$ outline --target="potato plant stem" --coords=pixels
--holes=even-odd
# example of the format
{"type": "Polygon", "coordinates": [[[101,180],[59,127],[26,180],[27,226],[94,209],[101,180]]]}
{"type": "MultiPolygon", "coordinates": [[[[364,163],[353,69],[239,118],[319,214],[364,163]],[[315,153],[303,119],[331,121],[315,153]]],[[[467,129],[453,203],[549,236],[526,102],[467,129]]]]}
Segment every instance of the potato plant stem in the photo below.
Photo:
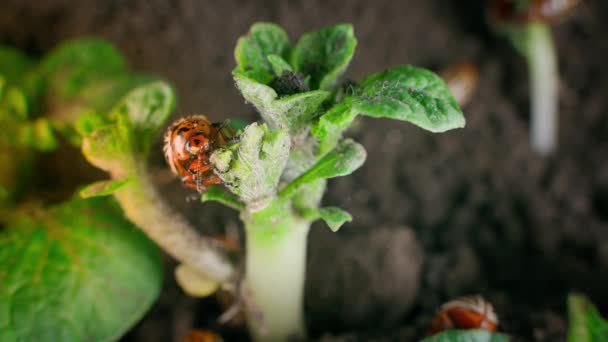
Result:
{"type": "Polygon", "coordinates": [[[558,108],[558,69],[556,53],[550,28],[547,24],[539,23],[530,23],[527,28],[526,46],[525,47],[530,74],[531,110],[531,143],[532,149],[541,155],[551,154],[556,147],[558,123],[557,112],[558,108]]]}
{"type": "MultiPolygon", "coordinates": [[[[114,195],[125,213],[126,217],[143,230],[150,239],[154,241],[167,253],[176,259],[190,266],[216,281],[221,283],[229,281],[235,276],[235,269],[224,252],[209,239],[202,237],[184,218],[173,211],[159,193],[149,179],[145,167],[140,165],[136,170],[134,180],[116,191],[114,195]]],[[[121,179],[126,176],[112,174],[113,178],[121,179]]]]}
{"type": "Polygon", "coordinates": [[[277,341],[302,340],[306,337],[303,314],[303,298],[305,275],[307,236],[311,222],[295,217],[289,207],[274,201],[266,210],[255,213],[243,213],[247,237],[246,250],[246,269],[244,295],[247,306],[249,329],[254,341],[277,341]]]}

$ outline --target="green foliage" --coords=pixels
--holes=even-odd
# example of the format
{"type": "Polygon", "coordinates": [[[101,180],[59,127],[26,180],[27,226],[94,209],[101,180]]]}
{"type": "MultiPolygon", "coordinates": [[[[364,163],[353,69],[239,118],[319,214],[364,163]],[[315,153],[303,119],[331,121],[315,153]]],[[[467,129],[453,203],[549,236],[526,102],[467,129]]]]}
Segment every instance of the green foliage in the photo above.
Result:
{"type": "Polygon", "coordinates": [[[443,132],[451,129],[464,127],[465,119],[455,100],[443,80],[435,74],[426,70],[409,66],[398,66],[364,78],[353,96],[353,109],[358,112],[373,117],[383,117],[410,122],[431,132],[443,132]]]}
{"type": "Polygon", "coordinates": [[[260,113],[263,119],[273,129],[287,127],[293,134],[301,129],[311,121],[319,112],[324,101],[329,97],[330,93],[326,91],[313,91],[305,92],[279,98],[277,92],[269,86],[258,82],[235,71],[234,78],[237,86],[247,101],[253,104],[260,113]]]}
{"type": "Polygon", "coordinates": [[[153,77],[130,72],[123,57],[111,44],[99,39],[81,39],[67,42],[56,48],[42,60],[36,72],[40,80],[38,86],[42,93],[43,112],[52,117],[72,123],[83,113],[93,111],[106,114],[117,101],[133,88],[154,81],[153,77]]]}
{"type": "Polygon", "coordinates": [[[335,84],[337,79],[346,69],[354,54],[357,41],[354,36],[354,31],[352,25],[348,24],[341,24],[335,26],[304,34],[297,43],[293,50],[291,58],[291,62],[295,70],[311,76],[310,85],[311,89],[331,89],[335,84]]]}
{"type": "Polygon", "coordinates": [[[47,151],[55,149],[59,143],[53,132],[52,125],[50,121],[43,118],[32,120],[28,119],[29,115],[29,110],[26,96],[21,89],[13,86],[9,86],[10,82],[6,82],[2,75],[0,75],[0,123],[6,132],[0,138],[0,144],[12,148],[21,148],[25,147],[41,151],[47,151]]]}
{"type": "MultiPolygon", "coordinates": [[[[162,82],[155,82],[137,88],[129,93],[110,111],[110,115],[106,117],[96,114],[82,116],[77,125],[83,139],[82,150],[86,158],[95,166],[110,173],[115,181],[122,181],[131,177],[137,178],[136,173],[139,164],[145,163],[152,140],[165,122],[174,106],[174,95],[171,87],[162,82]]],[[[103,194],[110,194],[107,187],[103,194]]],[[[112,186],[108,189],[117,189],[120,187],[112,186]]]]}
{"type": "MultiPolygon", "coordinates": [[[[464,117],[444,82],[432,72],[408,66],[399,66],[364,78],[359,84],[338,86],[338,79],[346,70],[357,44],[352,26],[343,24],[304,34],[291,50],[286,32],[276,25],[263,23],[253,25],[248,35],[239,39],[235,53],[237,65],[232,74],[237,87],[245,99],[258,110],[264,123],[247,125],[243,133],[213,153],[210,160],[223,183],[237,199],[213,186],[202,197],[203,201],[216,200],[240,211],[247,235],[247,268],[245,282],[260,312],[250,312],[250,317],[259,316],[268,318],[264,335],[255,320],[250,323],[253,338],[282,341],[288,336],[298,336],[303,330],[300,311],[303,285],[304,255],[307,232],[311,222],[322,218],[334,232],[353,217],[337,207],[319,207],[328,179],[351,174],[362,165],[366,157],[365,148],[350,139],[342,139],[342,135],[358,114],[407,121],[433,132],[440,132],[464,126],[464,117]],[[288,293],[293,300],[285,307],[282,294],[288,293]]],[[[457,332],[442,334],[446,341],[506,341],[503,335],[473,331],[459,336],[457,332]]]]}
{"type": "Polygon", "coordinates": [[[235,196],[227,192],[219,186],[210,186],[201,196],[201,202],[215,201],[223,204],[238,211],[244,210],[244,204],[239,201],[235,196]]]}
{"type": "Polygon", "coordinates": [[[95,182],[88,185],[79,192],[82,198],[86,198],[106,196],[110,195],[119,189],[133,180],[132,178],[125,178],[127,179],[115,180],[107,180],[95,182]]]}
{"type": "Polygon", "coordinates": [[[305,185],[322,179],[326,179],[348,175],[355,171],[362,165],[366,158],[366,153],[364,148],[359,144],[350,139],[346,139],[341,141],[335,149],[324,156],[313,166],[290,183],[279,193],[281,197],[289,198],[295,194],[299,189],[305,185]]]}
{"type": "MultiPolygon", "coordinates": [[[[291,50],[286,32],[275,25],[263,23],[253,25],[248,35],[239,39],[235,53],[237,65],[233,73],[236,85],[246,100],[254,105],[271,131],[287,128],[292,142],[289,160],[282,180],[286,184],[279,193],[280,199],[293,201],[294,208],[301,211],[311,219],[324,218],[333,229],[351,219],[349,214],[331,209],[323,211],[317,207],[325,188],[325,179],[351,174],[365,161],[365,149],[351,140],[342,140],[342,134],[359,114],[407,121],[433,132],[440,132],[464,126],[464,117],[444,82],[430,71],[409,66],[398,66],[364,78],[359,84],[344,89],[335,87],[339,76],[345,71],[353,55],[357,42],[351,25],[341,24],[304,34],[291,50]],[[296,94],[280,96],[276,80],[291,76],[294,82],[305,82],[311,91],[302,86],[296,94]]],[[[255,199],[272,196],[277,183],[264,181],[262,168],[254,172],[251,167],[232,162],[243,147],[237,144],[216,153],[212,159],[226,186],[245,202],[250,203],[255,199]],[[251,184],[241,187],[245,179],[256,180],[251,184]],[[262,188],[261,183],[269,185],[262,188]]],[[[260,144],[259,135],[257,140],[250,139],[252,144],[260,144]]]]}
{"type": "Polygon", "coordinates": [[[332,231],[336,232],[344,223],[352,221],[352,216],[347,212],[339,208],[335,207],[325,207],[319,209],[320,218],[323,219],[332,231]]]}
{"type": "Polygon", "coordinates": [[[85,88],[91,84],[108,78],[126,72],[126,64],[123,57],[111,44],[99,39],[81,39],[67,42],[57,47],[42,60],[38,72],[43,79],[44,87],[53,96],[58,96],[61,101],[69,100],[79,94],[85,88]]]}
{"type": "Polygon", "coordinates": [[[507,342],[510,340],[508,336],[503,334],[498,333],[490,332],[486,330],[448,330],[438,334],[424,339],[420,342],[507,342]]]}
{"type": "Polygon", "coordinates": [[[250,29],[248,35],[240,38],[235,49],[235,58],[238,64],[237,69],[242,74],[254,80],[263,84],[269,83],[273,77],[273,67],[278,61],[278,57],[283,59],[287,57],[290,47],[289,38],[283,29],[277,25],[269,23],[255,23],[250,29]],[[270,55],[275,55],[272,62],[268,59],[270,55]]]}
{"type": "Polygon", "coordinates": [[[334,148],[342,136],[342,132],[348,128],[355,118],[357,114],[352,108],[350,101],[345,101],[335,105],[331,108],[311,125],[311,133],[316,138],[319,143],[317,149],[317,155],[324,155],[329,151],[334,148]]]}
{"type": "Polygon", "coordinates": [[[312,209],[307,209],[302,212],[303,216],[307,219],[313,221],[318,219],[322,219],[328,226],[333,232],[337,232],[344,223],[352,221],[352,215],[342,209],[335,207],[322,207],[324,208],[312,209]]]}
{"type": "Polygon", "coordinates": [[[125,219],[116,204],[108,198],[86,200],[75,198],[68,202],[48,209],[32,209],[18,214],[0,235],[0,341],[109,341],[117,339],[147,311],[159,294],[162,282],[161,256],[157,248],[144,235],[125,219]]]}
{"type": "Polygon", "coordinates": [[[30,108],[25,92],[18,86],[23,83],[23,78],[31,62],[15,52],[6,53],[6,49],[0,48],[0,124],[3,128],[3,133],[0,137],[0,185],[3,194],[0,198],[0,207],[10,204],[21,195],[26,185],[32,164],[35,150],[40,151],[47,151],[56,149],[58,142],[51,129],[51,122],[42,118],[30,119],[30,108]],[[11,63],[15,63],[15,69],[10,68],[11,63]]]}
{"type": "Polygon", "coordinates": [[[276,77],[280,76],[285,72],[293,71],[293,69],[289,63],[279,55],[272,54],[267,57],[269,63],[271,64],[274,75],[276,77]]]}
{"type": "Polygon", "coordinates": [[[121,131],[125,131],[130,130],[131,135],[130,140],[134,152],[140,154],[147,155],[152,141],[162,126],[167,120],[171,112],[175,105],[175,96],[173,91],[170,86],[162,82],[156,82],[135,89],[129,93],[123,100],[118,103],[110,113],[110,118],[116,118],[121,131]]]}
{"type": "Polygon", "coordinates": [[[0,181],[9,193],[16,192],[14,176],[21,175],[19,182],[23,188],[27,172],[23,170],[31,167],[28,161],[33,157],[32,150],[49,151],[59,147],[58,132],[75,145],[80,144],[80,137],[76,133],[73,123],[82,115],[87,113],[89,117],[97,116],[103,118],[113,105],[131,89],[139,85],[151,82],[153,78],[143,75],[134,74],[127,69],[124,59],[114,47],[105,41],[94,39],[82,39],[68,42],[54,49],[38,63],[13,49],[0,47],[0,123],[4,128],[6,133],[0,137],[0,149],[14,157],[4,157],[6,163],[0,171],[0,181]]]}
{"type": "MultiPolygon", "coordinates": [[[[26,340],[55,341],[115,341],[146,312],[159,293],[162,277],[160,252],[141,232],[124,219],[125,215],[111,198],[75,199],[49,208],[3,209],[1,220],[9,223],[0,234],[0,341],[26,340]]],[[[83,143],[83,149],[95,164],[110,172],[113,179],[94,183],[81,190],[82,197],[95,197],[107,195],[125,187],[137,190],[142,172],[137,172],[145,163],[150,145],[175,104],[171,87],[161,82],[152,83],[153,77],[131,73],[120,54],[108,43],[93,38],[68,42],[58,47],[38,63],[12,49],[0,47],[0,122],[6,133],[0,137],[0,205],[14,207],[19,205],[17,193],[21,193],[31,171],[36,151],[47,151],[58,147],[57,130],[75,144],[83,143]],[[127,95],[128,91],[144,84],[127,95]]],[[[130,204],[139,210],[140,202],[130,204]]]]}
{"type": "Polygon", "coordinates": [[[293,134],[308,126],[314,118],[321,114],[322,106],[329,99],[331,94],[328,90],[335,84],[336,80],[345,70],[354,52],[356,42],[351,25],[338,25],[306,34],[300,39],[292,51],[286,33],[279,27],[273,24],[261,23],[253,25],[248,35],[239,39],[235,52],[235,56],[238,64],[233,73],[236,84],[246,100],[254,105],[271,129],[286,128],[293,134]],[[298,73],[292,77],[303,76],[302,81],[308,84],[312,91],[302,91],[292,95],[280,97],[270,85],[271,81],[293,70],[298,73]]]}
{"type": "Polygon", "coordinates": [[[569,321],[568,342],[593,342],[608,341],[608,322],[602,318],[597,310],[589,300],[585,296],[577,294],[572,294],[568,296],[568,309],[569,321]]]}
{"type": "Polygon", "coordinates": [[[266,125],[260,125],[253,123],[244,130],[239,142],[228,147],[217,151],[211,157],[211,162],[215,165],[220,177],[230,191],[237,195],[242,202],[255,207],[263,207],[275,194],[277,185],[288,158],[290,146],[289,136],[285,130],[270,131],[266,125]]]}
{"type": "Polygon", "coordinates": [[[10,47],[0,45],[0,75],[3,75],[6,82],[10,85],[21,85],[23,81],[23,76],[34,66],[34,61],[29,57],[20,51],[10,47]]]}
{"type": "MultiPolygon", "coordinates": [[[[158,294],[161,277],[159,253],[144,236],[122,218],[123,214],[141,226],[164,220],[165,211],[149,203],[160,199],[147,185],[146,162],[151,146],[174,106],[174,93],[170,86],[151,77],[130,72],[123,57],[110,45],[96,38],[67,42],[54,50],[38,64],[16,51],[0,48],[0,123],[10,132],[0,139],[0,165],[11,165],[11,172],[0,172],[0,198],[10,198],[14,190],[14,181],[21,171],[11,156],[33,156],[33,150],[51,150],[59,144],[53,131],[58,131],[75,144],[81,144],[83,154],[93,165],[110,173],[110,179],[93,183],[81,189],[80,196],[90,199],[75,199],[51,208],[19,212],[0,236],[0,265],[9,265],[0,269],[0,340],[116,340],[142,315],[158,294]],[[109,198],[96,198],[114,193],[125,213],[109,198]],[[108,295],[99,301],[99,293],[108,295]],[[154,212],[152,220],[145,214],[154,212]]],[[[277,24],[262,23],[253,25],[248,35],[239,40],[234,54],[238,64],[233,73],[236,85],[247,101],[255,106],[265,122],[249,124],[224,147],[214,152],[211,161],[228,191],[214,185],[201,196],[201,201],[217,201],[240,211],[253,241],[261,241],[271,247],[284,237],[299,234],[304,238],[311,220],[323,219],[334,232],[353,216],[337,207],[318,208],[327,179],[350,174],[361,166],[367,156],[363,146],[341,136],[358,114],[409,121],[430,131],[437,132],[464,126],[464,118],[442,81],[431,72],[411,67],[396,67],[368,77],[344,93],[336,84],[352,58],[356,45],[352,25],[341,24],[304,34],[292,48],[287,34],[277,24]]],[[[219,253],[200,240],[183,246],[197,246],[197,251],[171,251],[181,260],[224,281],[232,276],[229,262],[219,253]]],[[[178,222],[179,232],[175,233],[168,217],[160,229],[149,235],[170,251],[168,240],[199,238],[186,224],[178,222]]]]}

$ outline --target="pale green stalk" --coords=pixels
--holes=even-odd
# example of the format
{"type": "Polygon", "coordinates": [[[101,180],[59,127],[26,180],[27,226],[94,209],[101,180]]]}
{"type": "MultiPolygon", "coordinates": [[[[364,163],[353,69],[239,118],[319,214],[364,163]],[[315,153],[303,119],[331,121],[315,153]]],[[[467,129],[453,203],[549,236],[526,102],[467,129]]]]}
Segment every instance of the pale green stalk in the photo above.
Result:
{"type": "MultiPolygon", "coordinates": [[[[223,251],[210,240],[203,237],[181,216],[176,214],[167,204],[151,182],[142,165],[136,167],[134,180],[128,183],[116,191],[114,195],[125,213],[125,216],[143,230],[149,238],[157,243],[163,250],[176,259],[194,268],[217,282],[222,283],[229,281],[235,274],[235,269],[223,251]]],[[[124,179],[124,175],[111,174],[114,179],[124,179]]]]}
{"type": "Polygon", "coordinates": [[[289,207],[275,202],[272,207],[256,213],[242,213],[247,233],[246,268],[244,295],[249,301],[247,305],[250,331],[255,341],[285,341],[293,339],[300,340],[305,339],[305,328],[303,314],[303,301],[306,259],[307,234],[310,226],[310,222],[294,216],[289,207]]]}
{"type": "Polygon", "coordinates": [[[525,48],[527,57],[530,75],[531,115],[531,143],[532,149],[541,155],[549,155],[555,150],[557,142],[558,118],[558,87],[559,83],[557,58],[550,28],[547,24],[539,23],[531,23],[526,30],[526,44],[525,48]]]}

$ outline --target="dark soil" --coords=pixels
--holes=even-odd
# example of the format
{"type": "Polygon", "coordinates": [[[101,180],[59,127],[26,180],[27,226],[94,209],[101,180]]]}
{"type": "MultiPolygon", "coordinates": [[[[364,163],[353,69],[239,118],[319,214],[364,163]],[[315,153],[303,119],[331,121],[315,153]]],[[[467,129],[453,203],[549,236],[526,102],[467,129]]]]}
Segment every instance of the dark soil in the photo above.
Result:
{"type": "MultiPolygon", "coordinates": [[[[493,303],[501,321],[500,330],[513,335],[516,341],[564,341],[567,325],[565,302],[568,292],[575,290],[587,294],[605,314],[608,310],[608,92],[608,1],[586,1],[568,21],[554,30],[560,57],[561,87],[559,149],[553,157],[543,159],[531,153],[528,143],[528,89],[526,64],[504,39],[494,36],[485,23],[481,0],[377,1],[245,1],[225,0],[216,2],[148,0],[126,1],[3,1],[0,13],[0,41],[40,55],[67,38],[96,35],[110,39],[124,52],[135,69],[162,75],[176,86],[179,96],[175,117],[201,112],[218,121],[228,117],[256,120],[255,112],[242,101],[229,74],[234,65],[232,52],[235,41],[255,21],[274,21],[284,26],[293,39],[308,30],[339,22],[353,22],[358,39],[357,53],[346,76],[352,80],[395,64],[410,64],[437,69],[454,62],[471,61],[480,68],[480,86],[470,105],[466,106],[467,128],[435,136],[405,123],[363,118],[349,134],[368,149],[369,157],[364,167],[352,176],[331,181],[324,202],[340,206],[354,214],[354,221],[335,235],[318,223],[312,230],[306,306],[312,336],[327,341],[382,340],[411,341],[424,334],[435,308],[446,300],[462,294],[480,293],[493,303]]],[[[219,329],[228,341],[244,338],[239,328],[219,327],[214,321],[221,309],[213,298],[201,301],[186,297],[176,286],[171,276],[173,263],[169,262],[164,293],[149,314],[123,340],[128,341],[178,341],[190,327],[219,329]]],[[[219,206],[187,202],[188,193],[175,182],[163,186],[168,201],[207,231],[239,223],[235,213],[219,206]]],[[[152,164],[159,170],[164,168],[161,149],[152,164]]]]}

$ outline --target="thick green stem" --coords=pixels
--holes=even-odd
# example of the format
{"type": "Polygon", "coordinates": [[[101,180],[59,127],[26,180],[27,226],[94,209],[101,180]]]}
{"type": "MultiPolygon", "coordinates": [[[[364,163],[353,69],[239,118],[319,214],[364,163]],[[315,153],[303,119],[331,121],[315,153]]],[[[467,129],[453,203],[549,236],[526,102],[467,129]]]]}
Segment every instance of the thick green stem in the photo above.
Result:
{"type": "Polygon", "coordinates": [[[526,35],[526,43],[525,50],[527,57],[530,75],[531,107],[531,144],[533,149],[541,155],[550,154],[556,148],[557,132],[558,82],[558,69],[556,53],[550,28],[547,24],[537,23],[528,24],[526,35]]]}
{"type": "Polygon", "coordinates": [[[303,299],[306,259],[307,234],[311,223],[296,216],[291,212],[290,205],[273,201],[269,207],[261,211],[254,213],[244,212],[242,216],[246,228],[247,238],[245,287],[244,292],[247,303],[250,332],[255,341],[274,341],[301,340],[305,339],[305,331],[303,313],[303,299]]]}
{"type": "MultiPolygon", "coordinates": [[[[166,205],[165,201],[148,178],[145,167],[140,165],[136,169],[134,180],[116,191],[114,195],[124,211],[127,218],[139,227],[166,252],[176,259],[190,266],[214,280],[220,283],[230,281],[235,274],[235,269],[221,249],[210,240],[204,238],[183,218],[166,205]]],[[[124,179],[126,175],[111,174],[114,179],[124,179]]]]}

